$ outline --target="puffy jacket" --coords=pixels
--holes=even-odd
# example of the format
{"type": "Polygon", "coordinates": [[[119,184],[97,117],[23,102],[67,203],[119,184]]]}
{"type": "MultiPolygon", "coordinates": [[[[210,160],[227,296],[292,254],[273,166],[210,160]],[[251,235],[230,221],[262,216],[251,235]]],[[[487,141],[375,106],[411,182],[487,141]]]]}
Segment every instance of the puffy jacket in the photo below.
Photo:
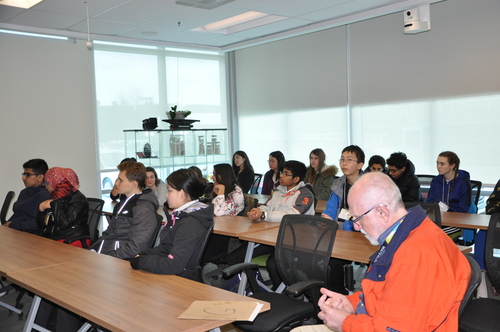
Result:
{"type": "MultiPolygon", "coordinates": [[[[331,166],[323,165],[319,167],[320,171],[316,173],[314,179],[311,184],[312,184],[316,195],[316,199],[321,200],[328,200],[330,196],[330,189],[334,182],[335,176],[338,172],[338,168],[333,165],[331,166]]],[[[309,181],[310,174],[313,169],[309,166],[307,169],[305,177],[306,182],[309,181]]]]}
{"type": "Polygon", "coordinates": [[[101,237],[90,248],[105,254],[123,259],[129,259],[147,249],[148,244],[158,226],[157,211],[159,205],[155,194],[149,189],[144,189],[141,194],[137,194],[128,199],[123,199],[114,208],[113,215],[110,221],[107,229],[103,232],[101,237]]]}
{"type": "Polygon", "coordinates": [[[302,214],[313,215],[315,214],[314,195],[308,187],[309,185],[306,186],[302,180],[295,187],[290,190],[285,186],[280,185],[268,201],[263,205],[258,208],[265,213],[266,220],[270,222],[281,222],[282,217],[286,214],[302,214]]]}
{"type": "Polygon", "coordinates": [[[184,210],[175,212],[175,220],[172,220],[172,214],[166,213],[168,221],[162,228],[160,233],[161,243],[157,247],[143,251],[139,256],[131,259],[131,266],[136,269],[143,269],[157,274],[176,275],[190,279],[196,280],[197,262],[196,258],[207,235],[208,228],[213,225],[213,220],[214,212],[213,205],[207,205],[201,202],[196,202],[184,210]]]}
{"type": "Polygon", "coordinates": [[[403,202],[416,202],[421,201],[422,197],[421,198],[420,183],[415,173],[415,167],[413,163],[409,160],[407,160],[407,165],[405,170],[400,177],[396,179],[391,177],[400,190],[403,202]]]}
{"type": "Polygon", "coordinates": [[[37,220],[42,236],[57,240],[65,239],[70,243],[72,238],[89,235],[88,220],[88,213],[89,207],[87,199],[80,191],[76,191],[69,194],[65,197],[53,200],[50,204],[51,208],[38,214],[37,220]],[[45,218],[47,214],[53,214],[46,226],[45,224],[45,218]]]}
{"type": "MultiPolygon", "coordinates": [[[[458,310],[466,290],[471,272],[470,266],[467,260],[450,238],[426,216],[422,208],[418,206],[410,210],[377,262],[370,265],[366,275],[362,282],[362,291],[347,297],[355,309],[360,301],[360,297],[362,293],[367,314],[350,314],[343,322],[342,331],[444,331],[458,331],[458,310]]],[[[379,251],[370,258],[373,263],[379,251]]]]}

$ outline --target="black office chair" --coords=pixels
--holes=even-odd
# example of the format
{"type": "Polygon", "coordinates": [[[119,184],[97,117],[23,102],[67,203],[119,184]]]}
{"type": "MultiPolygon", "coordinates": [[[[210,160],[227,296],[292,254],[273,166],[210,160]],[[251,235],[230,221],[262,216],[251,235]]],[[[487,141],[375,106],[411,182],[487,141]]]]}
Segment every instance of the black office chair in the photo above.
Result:
{"type": "Polygon", "coordinates": [[[472,298],[481,282],[481,269],[478,263],[474,259],[474,258],[468,255],[465,255],[471,267],[471,274],[467,289],[459,308],[459,321],[472,298]]]}
{"type": "MultiPolygon", "coordinates": [[[[459,322],[459,330],[465,332],[495,332],[499,331],[500,325],[500,301],[492,298],[478,298],[470,301],[463,314],[459,322]]],[[[486,273],[492,285],[496,290],[500,290],[500,256],[498,252],[500,247],[500,212],[491,216],[486,238],[485,262],[486,268],[486,273]]]]}
{"type": "Polygon", "coordinates": [[[163,222],[163,216],[157,213],[156,214],[157,224],[154,230],[150,239],[149,239],[147,248],[154,248],[156,245],[157,241],[163,222]]]}
{"type": "Polygon", "coordinates": [[[260,184],[262,178],[262,174],[256,173],[254,175],[254,181],[249,191],[249,194],[258,194],[258,192],[260,184]]]}
{"type": "Polygon", "coordinates": [[[257,269],[257,264],[251,263],[242,263],[226,268],[223,273],[226,278],[243,270],[248,278],[253,298],[271,303],[271,310],[258,315],[253,322],[234,322],[234,326],[243,331],[276,331],[282,328],[291,328],[301,325],[306,320],[316,316],[319,311],[317,304],[318,300],[321,295],[319,291],[320,287],[330,287],[328,283],[330,279],[328,264],[332,250],[338,225],[335,221],[312,215],[285,215],[281,222],[274,255],[279,273],[287,287],[284,294],[269,292],[261,293],[252,269],[257,269]],[[303,297],[307,298],[308,302],[304,301],[303,297]]]}
{"type": "Polygon", "coordinates": [[[6,223],[6,218],[10,205],[11,202],[15,195],[15,192],[13,191],[9,191],[6,196],[1,209],[0,214],[0,220],[2,225],[6,223]]]}
{"type": "Polygon", "coordinates": [[[430,184],[435,175],[421,174],[416,174],[417,177],[420,183],[420,188],[422,196],[424,199],[425,200],[426,199],[430,188],[430,184]]]}
{"type": "Polygon", "coordinates": [[[212,224],[208,229],[199,252],[198,253],[197,259],[196,274],[196,281],[203,283],[204,283],[203,274],[203,268],[202,266],[203,262],[202,263],[204,253],[209,239],[213,229],[213,222],[212,220],[212,224]]]}
{"type": "MultiPolygon", "coordinates": [[[[442,223],[441,222],[441,213],[439,208],[439,204],[435,203],[413,202],[404,202],[405,208],[409,209],[415,206],[419,205],[423,208],[427,215],[435,224],[441,228],[442,223]]],[[[460,230],[459,228],[456,229],[460,230]]]]}
{"type": "MultiPolygon", "coordinates": [[[[472,201],[475,205],[478,211],[479,200],[481,196],[482,181],[472,180],[470,180],[471,185],[471,189],[472,201]]],[[[478,212],[479,211],[475,212],[478,213],[478,212]]]]}
{"type": "Polygon", "coordinates": [[[89,206],[88,220],[89,232],[89,236],[85,236],[74,238],[66,239],[63,243],[71,243],[76,241],[80,241],[82,248],[89,248],[88,242],[91,246],[99,237],[99,232],[98,228],[102,214],[103,204],[104,206],[104,200],[96,198],[87,198],[89,206]]]}

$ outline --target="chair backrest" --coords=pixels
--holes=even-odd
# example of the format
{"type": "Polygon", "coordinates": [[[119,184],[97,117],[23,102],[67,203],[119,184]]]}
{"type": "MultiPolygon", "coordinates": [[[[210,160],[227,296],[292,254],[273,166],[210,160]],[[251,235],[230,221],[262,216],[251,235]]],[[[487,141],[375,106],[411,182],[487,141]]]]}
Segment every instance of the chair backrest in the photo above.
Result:
{"type": "Polygon", "coordinates": [[[488,229],[486,237],[485,254],[485,265],[488,276],[490,281],[492,285],[496,290],[500,290],[500,213],[496,213],[491,215],[488,229]]]}
{"type": "Polygon", "coordinates": [[[213,221],[212,224],[207,230],[207,232],[199,251],[198,254],[196,262],[197,262],[196,271],[196,281],[203,283],[203,272],[202,261],[205,250],[211,233],[213,229],[213,221]]]}
{"type": "Polygon", "coordinates": [[[155,213],[157,221],[157,224],[148,242],[147,247],[148,248],[154,248],[156,244],[156,241],[159,235],[163,222],[163,216],[157,213],[155,213]]]}
{"type": "Polygon", "coordinates": [[[262,178],[262,174],[256,173],[254,175],[254,181],[249,191],[249,194],[258,194],[258,192],[260,184],[262,178]]]}
{"type": "Polygon", "coordinates": [[[474,258],[468,255],[465,255],[471,267],[471,274],[469,282],[463,299],[460,305],[459,310],[459,319],[460,319],[468,305],[471,300],[474,293],[481,282],[481,269],[478,263],[474,259],[474,258]]]}
{"type": "Polygon", "coordinates": [[[472,180],[470,180],[471,186],[471,191],[472,201],[475,205],[477,209],[478,208],[479,200],[481,196],[482,181],[472,180]]]}
{"type": "Polygon", "coordinates": [[[280,275],[287,286],[300,281],[313,279],[323,281],[329,287],[329,271],[328,266],[338,226],[337,222],[314,215],[294,215],[286,215],[282,218],[276,244],[275,253],[275,259],[277,268],[280,275]]]}
{"type": "Polygon", "coordinates": [[[238,216],[247,216],[247,213],[253,208],[259,207],[258,206],[258,199],[252,197],[248,194],[244,194],[244,209],[238,213],[238,216]]]}
{"type": "Polygon", "coordinates": [[[441,214],[440,210],[439,205],[438,203],[434,203],[414,202],[404,202],[405,208],[409,209],[415,206],[419,205],[423,208],[427,215],[437,226],[441,228],[442,227],[441,220],[441,214]]]}
{"type": "Polygon", "coordinates": [[[427,198],[428,193],[430,188],[430,184],[435,175],[421,174],[416,174],[420,184],[420,188],[422,196],[424,199],[427,198]]]}
{"type": "Polygon", "coordinates": [[[98,229],[104,203],[104,200],[96,198],[87,198],[89,206],[88,221],[90,240],[92,245],[99,237],[99,231],[98,229]]]}
{"type": "Polygon", "coordinates": [[[15,192],[13,191],[9,191],[6,196],[1,209],[0,213],[0,217],[1,223],[2,225],[6,223],[6,218],[10,205],[11,202],[15,194],[15,192]]]}

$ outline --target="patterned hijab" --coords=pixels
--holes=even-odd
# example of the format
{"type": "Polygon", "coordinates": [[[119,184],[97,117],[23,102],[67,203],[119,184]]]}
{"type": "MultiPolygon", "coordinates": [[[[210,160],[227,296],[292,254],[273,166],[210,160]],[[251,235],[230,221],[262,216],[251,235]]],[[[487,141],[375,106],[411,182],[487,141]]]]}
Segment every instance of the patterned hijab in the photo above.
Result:
{"type": "Polygon", "coordinates": [[[52,167],[47,171],[45,175],[45,179],[46,183],[50,184],[54,190],[51,193],[51,197],[54,199],[58,199],[67,196],[69,193],[77,191],[79,187],[79,181],[78,177],[74,171],[70,168],[52,167]]]}

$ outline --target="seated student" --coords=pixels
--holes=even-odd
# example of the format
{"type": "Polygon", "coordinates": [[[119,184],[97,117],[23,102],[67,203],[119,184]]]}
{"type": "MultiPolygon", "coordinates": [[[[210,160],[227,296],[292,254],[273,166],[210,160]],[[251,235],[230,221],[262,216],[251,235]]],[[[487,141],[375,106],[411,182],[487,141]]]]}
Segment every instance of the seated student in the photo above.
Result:
{"type": "Polygon", "coordinates": [[[270,170],[265,173],[263,181],[262,190],[262,195],[271,195],[274,190],[276,190],[279,185],[279,181],[280,175],[283,170],[283,166],[285,162],[285,157],[281,151],[275,151],[270,153],[268,161],[269,166],[270,170]]]}
{"type": "Polygon", "coordinates": [[[156,171],[153,167],[146,167],[146,186],[153,191],[157,198],[159,203],[159,206],[163,206],[167,199],[166,197],[167,191],[167,187],[165,183],[161,180],[158,177],[156,171]]]}
{"type": "Polygon", "coordinates": [[[204,177],[200,168],[196,166],[191,166],[187,168],[197,174],[197,175],[205,184],[206,185],[204,193],[202,197],[200,197],[200,201],[205,203],[209,203],[212,199],[211,194],[212,196],[214,184],[210,182],[209,183],[205,177],[204,177]]]}
{"type": "Polygon", "coordinates": [[[413,164],[403,152],[396,152],[391,154],[386,163],[389,165],[389,174],[401,192],[402,196],[403,202],[417,202],[422,200],[420,189],[420,183],[415,173],[415,168],[413,164]]]}
{"type": "Polygon", "coordinates": [[[174,209],[172,214],[166,213],[168,221],[160,232],[161,242],[157,247],[143,251],[138,255],[130,260],[131,266],[135,269],[140,269],[159,274],[176,275],[194,280],[196,279],[197,257],[208,229],[213,223],[213,206],[199,202],[198,197],[202,196],[205,189],[205,183],[192,171],[185,169],[181,169],[171,173],[167,179],[169,206],[174,209]]]}
{"type": "MultiPolygon", "coordinates": [[[[347,196],[351,187],[363,173],[362,169],[364,164],[365,155],[362,149],[356,145],[351,145],[343,148],[339,164],[343,173],[342,177],[335,179],[331,189],[332,192],[329,199],[326,204],[326,208],[322,214],[323,217],[339,221],[345,221],[349,221],[347,196]]],[[[345,226],[343,222],[339,224],[340,228],[352,229],[352,225],[348,222],[347,222],[345,226]]]]}
{"type": "Polygon", "coordinates": [[[254,171],[249,159],[247,155],[244,151],[236,151],[233,156],[233,161],[232,166],[235,174],[237,178],[238,182],[244,193],[248,193],[254,181],[254,171]]]}
{"type": "MultiPolygon", "coordinates": [[[[271,198],[263,205],[257,208],[251,209],[248,213],[249,220],[266,220],[270,222],[280,222],[284,215],[289,214],[299,214],[314,215],[315,211],[314,200],[315,200],[314,193],[310,190],[310,186],[306,186],[303,181],[306,173],[306,166],[301,162],[292,160],[285,162],[283,172],[280,176],[280,185],[271,198]]],[[[281,280],[276,268],[273,255],[274,251],[274,247],[261,244],[253,250],[253,257],[270,254],[268,261],[265,262],[275,290],[279,285],[281,280]]],[[[247,246],[243,245],[230,253],[227,257],[227,264],[233,265],[244,261],[247,246]]]]}
{"type": "Polygon", "coordinates": [[[13,205],[13,214],[4,225],[11,228],[36,234],[40,233],[36,220],[40,203],[50,199],[50,194],[44,185],[45,175],[48,169],[47,163],[42,159],[31,159],[23,164],[24,171],[22,174],[22,180],[26,188],[21,191],[17,200],[13,205]]]}
{"type": "Polygon", "coordinates": [[[381,172],[388,175],[388,171],[386,167],[386,162],[384,158],[382,156],[378,155],[374,155],[369,159],[368,166],[364,171],[365,173],[372,172],[381,172]]]}
{"type": "MultiPolygon", "coordinates": [[[[115,181],[115,185],[109,195],[110,197],[113,201],[120,200],[123,198],[127,198],[117,192],[116,183],[115,181]]],[[[131,161],[135,162],[137,161],[136,158],[132,157],[130,158],[124,158],[120,163],[131,161]]]]}
{"type": "Polygon", "coordinates": [[[115,205],[111,219],[107,228],[99,239],[92,245],[91,249],[103,254],[105,254],[122,259],[128,259],[147,249],[148,244],[158,224],[157,217],[158,201],[156,197],[150,189],[145,189],[146,169],[144,165],[140,162],[128,161],[117,166],[120,172],[115,183],[117,194],[125,196],[119,203],[115,205]]]}
{"type": "Polygon", "coordinates": [[[470,266],[467,260],[450,238],[428,218],[422,208],[418,206],[406,212],[398,188],[386,175],[371,173],[362,176],[353,186],[348,197],[351,214],[356,217],[355,228],[362,231],[372,244],[382,247],[370,259],[370,266],[361,284],[362,290],[351,295],[346,296],[321,288],[322,297],[317,301],[321,311],[318,316],[325,324],[298,327],[292,332],[370,331],[458,331],[458,318],[459,308],[467,288],[471,272],[470,266]]]}
{"type": "MultiPolygon", "coordinates": [[[[339,164],[343,173],[342,177],[335,179],[331,189],[332,193],[322,214],[323,217],[339,221],[339,229],[349,230],[353,230],[353,226],[350,220],[349,207],[347,199],[350,190],[352,186],[362,174],[362,170],[364,163],[365,155],[362,149],[356,145],[351,145],[343,148],[339,164]]],[[[344,272],[344,265],[349,264],[349,261],[335,258],[331,258],[329,263],[330,267],[330,273],[332,288],[335,291],[342,294],[349,294],[345,287],[344,272]]]]}
{"type": "Polygon", "coordinates": [[[231,215],[238,215],[244,208],[244,196],[242,191],[238,184],[237,180],[230,164],[218,164],[214,165],[213,176],[212,178],[214,182],[212,205],[214,205],[214,216],[231,215]]]}
{"type": "MultiPolygon", "coordinates": [[[[73,242],[72,240],[83,236],[89,236],[88,219],[88,215],[89,205],[87,199],[79,190],[79,180],[77,175],[71,168],[52,167],[46,172],[45,177],[46,187],[50,194],[51,198],[39,204],[39,213],[36,220],[41,231],[41,235],[45,237],[60,241],[73,242]]],[[[78,241],[71,244],[81,247],[81,242],[78,241]]]]}
{"type": "Polygon", "coordinates": [[[446,151],[439,154],[436,164],[439,175],[433,178],[431,182],[428,196],[426,202],[439,203],[442,211],[459,212],[465,213],[470,212],[475,213],[475,207],[471,200],[471,191],[470,176],[468,172],[459,169],[460,161],[459,157],[453,152],[446,151]]]}
{"type": "Polygon", "coordinates": [[[319,148],[315,148],[317,149],[312,150],[309,156],[310,165],[307,169],[305,180],[308,183],[312,184],[316,195],[316,199],[321,200],[328,200],[330,196],[330,189],[334,181],[334,178],[338,171],[338,168],[335,166],[329,166],[325,164],[326,156],[323,150],[319,148]]]}
{"type": "Polygon", "coordinates": [[[492,193],[489,197],[487,201],[486,210],[486,214],[489,214],[500,213],[500,179],[496,184],[494,189],[492,193]]]}

